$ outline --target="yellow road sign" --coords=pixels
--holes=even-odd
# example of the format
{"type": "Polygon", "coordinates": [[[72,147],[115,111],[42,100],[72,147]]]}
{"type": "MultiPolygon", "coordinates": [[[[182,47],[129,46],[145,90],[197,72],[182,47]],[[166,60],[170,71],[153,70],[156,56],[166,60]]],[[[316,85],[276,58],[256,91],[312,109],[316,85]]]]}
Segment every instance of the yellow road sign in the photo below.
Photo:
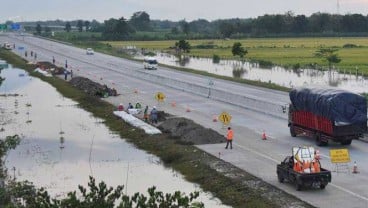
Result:
{"type": "Polygon", "coordinates": [[[350,158],[348,149],[332,149],[330,150],[330,154],[331,162],[334,163],[346,163],[350,162],[350,158]]]}
{"type": "Polygon", "coordinates": [[[229,124],[232,118],[231,115],[226,112],[222,112],[219,116],[219,120],[224,124],[226,125],[229,124]]]}
{"type": "Polygon", "coordinates": [[[160,92],[158,92],[157,94],[156,92],[155,99],[161,102],[162,101],[164,101],[165,97],[166,97],[164,93],[160,92]]]}

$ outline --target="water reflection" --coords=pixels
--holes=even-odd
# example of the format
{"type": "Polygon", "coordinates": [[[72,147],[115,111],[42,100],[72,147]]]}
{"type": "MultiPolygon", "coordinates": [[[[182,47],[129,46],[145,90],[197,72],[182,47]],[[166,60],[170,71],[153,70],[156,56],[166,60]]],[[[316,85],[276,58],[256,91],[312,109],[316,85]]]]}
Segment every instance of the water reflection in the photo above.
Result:
{"type": "MultiPolygon", "coordinates": [[[[164,53],[157,53],[156,58],[159,63],[180,67],[185,67],[200,70],[219,75],[253,80],[257,80],[265,82],[270,82],[287,87],[295,87],[309,85],[324,87],[323,86],[337,87],[358,93],[368,92],[368,80],[359,73],[359,69],[353,70],[340,70],[339,68],[335,68],[330,71],[321,71],[309,68],[301,69],[297,66],[291,69],[287,69],[277,66],[270,66],[269,63],[262,63],[260,64],[256,63],[244,62],[233,60],[222,60],[218,63],[213,63],[213,59],[207,58],[195,58],[186,56],[185,58],[180,58],[164,53]],[[237,69],[233,69],[235,65],[237,69]]],[[[142,58],[140,55],[135,58],[142,58]]]]}
{"type": "MultiPolygon", "coordinates": [[[[54,88],[38,79],[27,76],[16,76],[24,71],[17,69],[4,69],[0,75],[7,78],[0,88],[0,93],[19,93],[19,96],[0,97],[1,105],[1,114],[0,123],[3,130],[0,134],[0,138],[15,134],[22,135],[21,144],[7,155],[6,165],[9,169],[16,167],[9,174],[19,180],[29,180],[39,187],[46,187],[52,196],[61,196],[72,190],[76,190],[79,184],[86,186],[88,182],[88,176],[93,175],[97,181],[103,180],[110,186],[124,185],[128,195],[137,192],[145,193],[148,187],[155,185],[160,191],[171,192],[178,190],[188,193],[196,190],[201,191],[196,184],[186,182],[180,174],[163,166],[158,158],[134,147],[110,132],[102,123],[101,119],[96,119],[89,113],[77,107],[77,103],[61,96],[54,88]]],[[[224,207],[219,201],[207,192],[202,192],[200,200],[204,202],[207,207],[224,207]]]]}

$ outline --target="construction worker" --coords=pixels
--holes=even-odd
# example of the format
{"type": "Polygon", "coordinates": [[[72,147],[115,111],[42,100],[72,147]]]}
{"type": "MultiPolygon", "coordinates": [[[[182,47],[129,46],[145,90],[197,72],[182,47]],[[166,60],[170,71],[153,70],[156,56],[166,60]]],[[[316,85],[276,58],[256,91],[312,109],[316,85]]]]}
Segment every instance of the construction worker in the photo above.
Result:
{"type": "Polygon", "coordinates": [[[227,135],[226,140],[227,138],[227,143],[225,149],[227,149],[230,143],[230,149],[232,149],[233,132],[234,131],[230,128],[232,127],[228,127],[227,135]]]}
{"type": "Polygon", "coordinates": [[[144,113],[144,117],[143,117],[146,123],[147,121],[148,123],[148,116],[149,118],[148,113],[148,104],[145,108],[144,113]]]}
{"type": "Polygon", "coordinates": [[[118,106],[118,111],[123,111],[124,109],[124,107],[122,103],[121,102],[118,106]]]}

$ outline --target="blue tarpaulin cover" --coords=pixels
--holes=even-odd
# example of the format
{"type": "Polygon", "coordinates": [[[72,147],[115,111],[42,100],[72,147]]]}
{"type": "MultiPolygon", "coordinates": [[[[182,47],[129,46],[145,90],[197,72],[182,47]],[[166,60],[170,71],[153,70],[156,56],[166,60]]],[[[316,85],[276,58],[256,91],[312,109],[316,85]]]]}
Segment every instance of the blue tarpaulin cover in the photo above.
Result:
{"type": "Polygon", "coordinates": [[[293,106],[296,110],[302,110],[311,112],[317,115],[325,117],[332,121],[337,125],[347,125],[360,124],[367,123],[367,103],[366,99],[362,96],[357,94],[342,90],[338,89],[330,89],[308,88],[297,88],[292,90],[289,94],[291,102],[293,106]]]}

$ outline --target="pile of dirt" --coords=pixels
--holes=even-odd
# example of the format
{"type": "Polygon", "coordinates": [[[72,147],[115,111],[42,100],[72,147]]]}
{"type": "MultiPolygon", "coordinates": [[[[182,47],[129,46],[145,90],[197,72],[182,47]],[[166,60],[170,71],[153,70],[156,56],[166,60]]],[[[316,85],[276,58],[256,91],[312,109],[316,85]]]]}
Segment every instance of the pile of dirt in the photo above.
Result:
{"type": "Polygon", "coordinates": [[[86,93],[93,96],[104,97],[112,96],[116,96],[118,95],[117,92],[114,88],[108,88],[107,85],[102,85],[91,80],[87,78],[81,77],[73,77],[69,82],[70,82],[70,84],[79,89],[84,91],[86,93]]]}
{"type": "Polygon", "coordinates": [[[226,141],[226,138],[222,135],[211,129],[207,128],[195,123],[191,120],[184,118],[169,118],[162,122],[158,127],[162,132],[169,133],[171,136],[176,138],[185,143],[198,145],[201,144],[209,144],[222,143],[226,141]]]}
{"type": "Polygon", "coordinates": [[[54,75],[60,75],[64,74],[65,70],[63,67],[59,67],[51,63],[47,62],[37,62],[36,66],[41,69],[46,70],[47,70],[54,75]]]}

